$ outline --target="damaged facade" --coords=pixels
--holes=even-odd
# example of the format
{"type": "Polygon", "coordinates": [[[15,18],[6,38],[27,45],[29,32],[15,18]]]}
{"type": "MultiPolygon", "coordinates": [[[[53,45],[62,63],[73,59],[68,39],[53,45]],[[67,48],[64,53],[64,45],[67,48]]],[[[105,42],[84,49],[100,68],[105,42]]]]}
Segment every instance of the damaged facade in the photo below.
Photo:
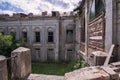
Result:
{"type": "Polygon", "coordinates": [[[79,51],[80,53],[87,62],[91,65],[102,65],[104,63],[105,59],[106,58],[112,44],[116,45],[115,46],[114,50],[112,54],[112,58],[110,58],[114,61],[118,61],[120,60],[120,56],[119,52],[120,50],[119,46],[120,42],[120,29],[119,25],[120,25],[119,19],[120,13],[120,0],[82,0],[79,4],[79,6],[73,11],[77,11],[79,14],[81,28],[80,29],[80,51],[79,51]],[[99,54],[101,55],[96,55],[99,54]]]}
{"type": "Polygon", "coordinates": [[[4,34],[9,34],[13,32],[15,33],[15,37],[18,42],[21,38],[25,38],[26,44],[26,46],[30,48],[31,50],[32,61],[38,61],[43,62],[48,61],[52,62],[63,61],[68,61],[72,60],[72,59],[77,57],[77,52],[79,49],[79,43],[80,37],[78,37],[79,35],[79,19],[74,15],[64,16],[60,16],[58,12],[52,12],[52,15],[50,16],[47,15],[47,12],[43,12],[42,15],[36,16],[31,13],[27,15],[22,13],[13,14],[13,16],[10,16],[6,14],[1,14],[0,17],[0,32],[2,32],[4,34]]]}

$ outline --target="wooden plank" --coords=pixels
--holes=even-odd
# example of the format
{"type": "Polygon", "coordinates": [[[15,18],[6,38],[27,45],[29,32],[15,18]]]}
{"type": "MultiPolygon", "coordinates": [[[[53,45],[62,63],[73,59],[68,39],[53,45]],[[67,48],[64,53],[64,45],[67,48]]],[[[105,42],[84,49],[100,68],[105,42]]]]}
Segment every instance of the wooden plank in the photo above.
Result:
{"type": "Polygon", "coordinates": [[[108,66],[112,53],[115,45],[113,43],[108,54],[106,59],[104,63],[104,66],[108,66]]]}

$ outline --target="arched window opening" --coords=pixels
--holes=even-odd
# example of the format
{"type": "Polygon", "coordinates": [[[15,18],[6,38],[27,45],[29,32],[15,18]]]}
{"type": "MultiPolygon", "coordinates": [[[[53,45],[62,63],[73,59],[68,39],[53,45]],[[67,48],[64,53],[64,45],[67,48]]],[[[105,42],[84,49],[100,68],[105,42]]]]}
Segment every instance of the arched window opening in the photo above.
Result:
{"type": "Polygon", "coordinates": [[[35,30],[35,42],[40,42],[40,30],[41,29],[37,28],[35,30]]]}
{"type": "Polygon", "coordinates": [[[54,38],[53,33],[54,32],[50,31],[48,33],[48,42],[54,42],[54,38]]]}
{"type": "Polygon", "coordinates": [[[22,36],[25,42],[27,42],[27,31],[28,30],[24,29],[22,31],[22,36]]]}
{"type": "Polygon", "coordinates": [[[54,29],[50,28],[48,30],[48,42],[54,42],[54,35],[53,30],[54,29]]]}
{"type": "Polygon", "coordinates": [[[14,36],[13,37],[13,40],[15,40],[16,33],[14,28],[11,28],[10,31],[10,35],[14,36]]]}
{"type": "Polygon", "coordinates": [[[40,32],[37,32],[36,30],[35,35],[35,42],[40,42],[40,32]]]}

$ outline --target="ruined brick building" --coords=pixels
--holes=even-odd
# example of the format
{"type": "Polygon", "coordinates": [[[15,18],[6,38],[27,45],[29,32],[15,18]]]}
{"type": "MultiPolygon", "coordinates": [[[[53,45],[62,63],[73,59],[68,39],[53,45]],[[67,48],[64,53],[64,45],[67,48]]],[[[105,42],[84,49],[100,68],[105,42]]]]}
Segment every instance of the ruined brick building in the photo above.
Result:
{"type": "Polygon", "coordinates": [[[10,16],[6,14],[1,14],[0,17],[0,32],[2,32],[4,34],[9,34],[12,32],[16,33],[15,34],[15,39],[19,41],[21,38],[25,38],[26,40],[26,46],[30,48],[31,50],[32,61],[38,61],[43,62],[48,61],[52,62],[59,61],[68,61],[72,60],[72,59],[77,57],[77,54],[76,54],[79,49],[79,39],[80,41],[79,32],[79,20],[76,16],[71,14],[72,15],[59,15],[59,12],[54,11],[53,10],[52,15],[47,15],[47,12],[43,12],[42,15],[34,15],[31,13],[27,15],[22,13],[13,14],[13,16],[10,16]]]}
{"type": "Polygon", "coordinates": [[[119,46],[120,42],[120,9],[120,0],[82,0],[79,4],[79,6],[73,11],[77,11],[79,15],[80,23],[81,26],[80,31],[81,36],[80,37],[80,51],[79,51],[81,55],[82,55],[84,59],[88,61],[88,63],[92,65],[96,65],[99,64],[100,61],[104,62],[103,58],[102,58],[98,60],[97,61],[97,57],[101,57],[103,54],[105,58],[106,57],[108,52],[109,52],[111,45],[114,44],[115,46],[114,50],[112,54],[112,60],[115,61],[119,61],[120,59],[120,50],[119,46]],[[95,56],[94,52],[96,52],[96,54],[95,56]],[[101,53],[99,54],[101,55],[97,55],[97,54],[101,53]],[[101,51],[99,52],[96,51],[101,51]]]}

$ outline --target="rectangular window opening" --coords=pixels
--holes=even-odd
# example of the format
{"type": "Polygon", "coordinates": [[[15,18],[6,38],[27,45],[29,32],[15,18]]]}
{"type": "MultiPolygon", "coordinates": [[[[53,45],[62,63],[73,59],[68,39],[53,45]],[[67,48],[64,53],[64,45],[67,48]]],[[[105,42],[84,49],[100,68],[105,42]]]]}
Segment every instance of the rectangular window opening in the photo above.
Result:
{"type": "Polygon", "coordinates": [[[23,37],[25,40],[26,43],[27,41],[27,32],[23,32],[22,35],[23,33],[23,37]]]}
{"type": "Polygon", "coordinates": [[[35,32],[35,42],[40,42],[40,32],[35,32]]]}
{"type": "Polygon", "coordinates": [[[54,42],[54,39],[53,32],[48,32],[48,42],[54,42]]]}
{"type": "Polygon", "coordinates": [[[35,52],[37,56],[37,59],[41,58],[40,57],[40,48],[35,48],[35,52]]]}
{"type": "Polygon", "coordinates": [[[69,43],[73,43],[73,30],[67,30],[66,33],[66,42],[69,43]]]}

